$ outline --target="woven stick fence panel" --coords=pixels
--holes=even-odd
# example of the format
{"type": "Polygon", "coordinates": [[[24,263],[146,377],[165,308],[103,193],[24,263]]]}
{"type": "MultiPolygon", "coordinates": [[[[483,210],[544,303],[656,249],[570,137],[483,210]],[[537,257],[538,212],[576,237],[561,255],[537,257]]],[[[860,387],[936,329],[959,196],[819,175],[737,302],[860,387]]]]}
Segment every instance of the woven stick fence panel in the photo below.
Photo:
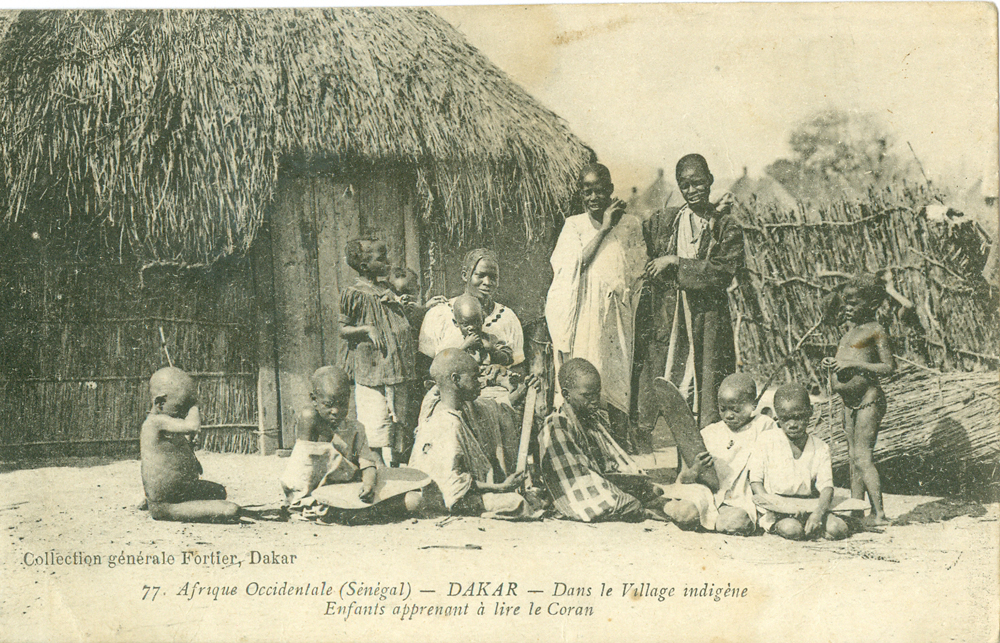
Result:
{"type": "Polygon", "coordinates": [[[823,314],[824,299],[853,272],[891,270],[893,286],[914,304],[909,310],[885,304],[879,318],[886,324],[898,353],[918,363],[947,370],[995,370],[1000,362],[1000,323],[997,286],[986,282],[981,274],[989,252],[989,240],[975,222],[930,222],[921,212],[932,196],[922,190],[909,188],[870,193],[867,203],[837,203],[817,210],[789,212],[755,202],[741,208],[744,225],[747,266],[731,296],[742,368],[764,377],[777,365],[786,364],[791,377],[819,382],[823,376],[817,364],[822,357],[833,354],[843,330],[834,320],[821,325],[796,355],[788,356],[801,337],[823,314]]]}
{"type": "MultiPolygon", "coordinates": [[[[903,367],[894,377],[882,383],[889,403],[875,447],[875,457],[881,468],[905,468],[909,475],[900,477],[919,478],[931,469],[938,475],[961,476],[985,465],[994,470],[1000,462],[1000,433],[997,429],[997,420],[1000,416],[1000,384],[995,373],[971,373],[953,372],[937,374],[912,367],[903,367]]],[[[838,395],[816,404],[812,432],[829,443],[835,469],[848,467],[848,451],[843,425],[844,407],[838,395]]]]}
{"type": "Polygon", "coordinates": [[[115,454],[136,452],[139,428],[150,407],[148,375],[169,363],[160,341],[161,327],[172,362],[195,376],[203,425],[202,441],[206,449],[252,453],[257,448],[253,434],[257,427],[255,337],[252,327],[252,283],[246,263],[235,262],[203,272],[153,268],[140,272],[133,266],[103,263],[27,256],[23,261],[0,264],[0,296],[4,329],[0,352],[0,458],[17,458],[33,453],[65,453],[87,444],[86,453],[115,454]]]}

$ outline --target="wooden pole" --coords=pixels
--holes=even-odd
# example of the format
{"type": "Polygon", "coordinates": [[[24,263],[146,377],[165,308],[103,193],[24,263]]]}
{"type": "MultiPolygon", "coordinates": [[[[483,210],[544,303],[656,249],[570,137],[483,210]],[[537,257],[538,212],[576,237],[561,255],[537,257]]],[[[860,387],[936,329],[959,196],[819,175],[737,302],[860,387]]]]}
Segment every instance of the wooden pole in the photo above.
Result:
{"type": "Polygon", "coordinates": [[[534,386],[529,386],[525,398],[524,414],[522,419],[521,434],[516,467],[516,472],[522,472],[526,470],[527,466],[527,461],[531,432],[534,420],[535,405],[537,392],[534,386]]]}
{"type": "Polygon", "coordinates": [[[161,341],[161,346],[166,356],[169,366],[173,367],[174,365],[168,350],[164,333],[162,326],[159,326],[159,333],[161,341]]]}
{"type": "Polygon", "coordinates": [[[256,329],[257,381],[258,451],[260,455],[272,455],[280,446],[281,428],[281,386],[278,370],[278,349],[275,322],[274,267],[270,221],[260,228],[250,252],[254,286],[254,320],[256,329]]]}

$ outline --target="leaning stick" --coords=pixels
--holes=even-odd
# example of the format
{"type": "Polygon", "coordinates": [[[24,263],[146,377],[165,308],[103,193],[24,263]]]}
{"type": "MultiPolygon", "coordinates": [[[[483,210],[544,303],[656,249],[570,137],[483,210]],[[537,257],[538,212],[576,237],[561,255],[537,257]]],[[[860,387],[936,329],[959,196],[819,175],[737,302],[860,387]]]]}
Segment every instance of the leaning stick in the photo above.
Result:
{"type": "Polygon", "coordinates": [[[535,406],[537,391],[533,386],[529,386],[526,394],[524,412],[522,421],[520,442],[517,460],[516,472],[521,472],[526,471],[528,453],[532,427],[534,419],[535,406]]]}
{"type": "Polygon", "coordinates": [[[174,365],[168,350],[164,332],[161,325],[159,328],[159,333],[161,341],[161,346],[166,356],[169,366],[173,367],[174,365]]]}

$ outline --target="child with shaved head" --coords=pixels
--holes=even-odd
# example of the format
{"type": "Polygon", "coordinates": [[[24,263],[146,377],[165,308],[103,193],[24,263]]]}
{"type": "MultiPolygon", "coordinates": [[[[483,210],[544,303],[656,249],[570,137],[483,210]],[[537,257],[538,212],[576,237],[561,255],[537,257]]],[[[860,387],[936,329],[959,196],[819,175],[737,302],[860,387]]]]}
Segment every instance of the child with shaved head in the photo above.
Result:
{"type": "Polygon", "coordinates": [[[876,318],[876,311],[887,295],[884,282],[874,275],[861,273],[846,283],[840,295],[844,315],[850,327],[839,343],[835,357],[824,359],[823,364],[831,370],[831,382],[833,391],[841,396],[844,404],[844,427],[848,444],[852,497],[862,499],[867,490],[871,509],[867,521],[877,525],[889,524],[883,506],[880,477],[873,458],[873,452],[880,428],[881,421],[887,410],[887,400],[878,378],[890,376],[895,370],[895,360],[888,334],[876,318]]]}
{"type": "Polygon", "coordinates": [[[484,318],[481,303],[477,298],[467,294],[456,297],[452,304],[455,321],[464,337],[461,348],[471,355],[480,366],[480,375],[483,385],[482,396],[510,404],[509,394],[516,389],[515,376],[507,367],[513,364],[513,349],[496,336],[483,330],[484,318]]]}
{"type": "MultiPolygon", "coordinates": [[[[430,373],[437,385],[438,395],[430,401],[426,414],[418,427],[409,466],[427,473],[436,484],[424,492],[424,510],[470,515],[490,514],[519,515],[525,506],[522,497],[514,491],[524,479],[524,473],[507,473],[499,418],[495,414],[467,412],[469,405],[480,396],[479,366],[470,355],[461,349],[449,348],[438,353],[431,364],[430,373]]],[[[500,406],[493,404],[494,412],[500,406]]]]}
{"type": "Polygon", "coordinates": [[[647,517],[664,520],[664,501],[661,492],[641,471],[611,436],[608,429],[609,419],[601,401],[602,378],[593,364],[583,358],[573,358],[563,364],[558,375],[564,401],[561,407],[546,418],[539,440],[541,479],[552,498],[556,511],[567,519],[591,522],[615,520],[632,522],[641,521],[647,517]]]}
{"type": "Polygon", "coordinates": [[[356,421],[347,419],[348,402],[351,390],[349,379],[344,371],[338,368],[327,366],[319,369],[310,377],[312,406],[302,410],[298,417],[298,437],[281,481],[287,504],[294,508],[324,482],[349,482],[358,477],[362,483],[358,498],[369,503],[373,495],[377,457],[368,446],[364,427],[356,421]]]}
{"type": "Polygon", "coordinates": [[[721,383],[717,395],[719,413],[723,419],[705,427],[701,432],[707,450],[700,454],[691,468],[684,463],[678,478],[684,484],[693,484],[704,467],[714,466],[721,485],[713,498],[718,513],[715,523],[715,530],[726,534],[745,535],[753,534],[757,523],[757,511],[752,498],[749,476],[749,463],[758,439],[763,432],[776,428],[774,421],[766,415],[755,415],[757,392],[756,384],[752,377],[744,373],[728,375],[721,383]]]}
{"type": "Polygon", "coordinates": [[[774,396],[774,408],[781,431],[764,431],[759,437],[750,461],[750,484],[754,496],[766,497],[770,495],[818,498],[817,506],[810,514],[786,515],[760,509],[760,525],[766,530],[792,540],[800,540],[821,535],[829,539],[841,539],[849,535],[845,521],[829,512],[834,493],[830,450],[825,442],[806,432],[813,412],[807,389],[802,385],[792,383],[778,388],[774,396]]]}
{"type": "Polygon", "coordinates": [[[220,484],[200,479],[203,469],[193,451],[192,438],[201,430],[200,413],[196,403],[195,386],[191,377],[181,369],[168,367],[154,373],[149,382],[153,406],[141,428],[140,441],[142,482],[150,515],[156,520],[188,522],[205,522],[230,523],[238,521],[241,511],[239,506],[226,500],[226,489],[220,484]]]}

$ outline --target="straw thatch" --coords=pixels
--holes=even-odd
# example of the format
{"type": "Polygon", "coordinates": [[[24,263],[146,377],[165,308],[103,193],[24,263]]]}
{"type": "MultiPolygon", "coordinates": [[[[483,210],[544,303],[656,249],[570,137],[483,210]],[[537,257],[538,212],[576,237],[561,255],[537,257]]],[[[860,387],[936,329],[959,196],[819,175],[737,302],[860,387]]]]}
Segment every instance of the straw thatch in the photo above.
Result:
{"type": "MultiPolygon", "coordinates": [[[[875,457],[891,488],[932,493],[977,481],[996,479],[1000,450],[1000,433],[997,429],[997,420],[1000,415],[1000,384],[995,373],[967,373],[953,372],[936,374],[904,364],[898,373],[883,383],[889,403],[875,449],[875,457]]],[[[848,462],[847,444],[843,428],[843,403],[835,396],[816,403],[814,432],[829,443],[835,471],[846,477],[848,462]]]]}
{"type": "Polygon", "coordinates": [[[405,8],[199,11],[79,11],[21,12],[0,47],[0,208],[9,227],[29,222],[31,230],[82,237],[99,230],[111,243],[128,244],[143,260],[198,264],[247,250],[275,193],[279,170],[286,164],[323,164],[339,169],[391,162],[412,167],[425,215],[458,237],[494,225],[521,226],[531,238],[566,211],[575,172],[591,155],[560,119],[537,103],[473,48],[451,26],[430,11],[405,8]]]}

